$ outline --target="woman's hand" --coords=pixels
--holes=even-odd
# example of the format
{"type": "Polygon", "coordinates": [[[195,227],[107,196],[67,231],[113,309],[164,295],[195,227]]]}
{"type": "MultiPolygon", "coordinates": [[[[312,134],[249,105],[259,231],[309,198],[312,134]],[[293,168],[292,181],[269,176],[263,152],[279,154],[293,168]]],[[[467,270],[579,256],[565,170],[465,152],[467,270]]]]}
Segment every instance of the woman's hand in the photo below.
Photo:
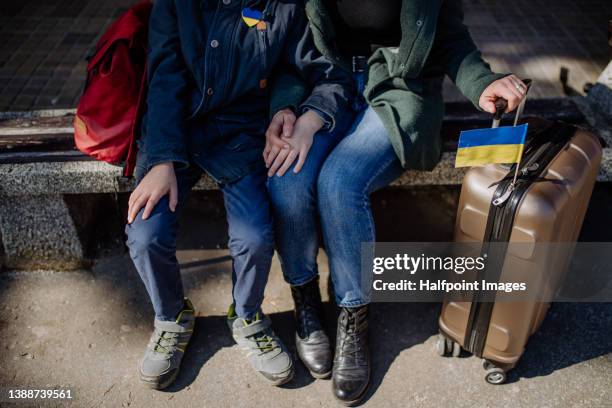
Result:
{"type": "Polygon", "coordinates": [[[324,124],[323,120],[315,111],[309,110],[298,118],[292,133],[290,137],[282,136],[280,139],[290,145],[289,149],[284,148],[277,154],[273,161],[270,160],[265,163],[269,169],[268,176],[271,177],[276,174],[278,177],[283,176],[296,159],[298,160],[294,168],[293,172],[298,173],[302,168],[313,142],[314,134],[320,130],[324,124]]]}
{"type": "Polygon", "coordinates": [[[495,100],[499,98],[505,98],[508,102],[507,113],[515,109],[520,103],[525,96],[528,88],[519,78],[514,75],[510,75],[493,82],[485,89],[480,97],[479,102],[480,108],[489,113],[495,114],[496,110],[495,104],[495,100]]]}
{"type": "Polygon", "coordinates": [[[155,165],[140,182],[129,198],[128,219],[128,223],[132,224],[141,208],[145,207],[142,217],[143,221],[147,219],[160,199],[169,193],[169,207],[172,212],[175,212],[178,200],[177,191],[177,182],[173,162],[168,162],[155,165]]]}
{"type": "Polygon", "coordinates": [[[289,149],[290,145],[282,140],[281,137],[290,138],[293,133],[294,125],[296,121],[296,117],[292,110],[286,108],[279,111],[274,115],[266,132],[266,145],[263,153],[263,157],[267,167],[269,168],[280,152],[284,149],[289,149]]]}

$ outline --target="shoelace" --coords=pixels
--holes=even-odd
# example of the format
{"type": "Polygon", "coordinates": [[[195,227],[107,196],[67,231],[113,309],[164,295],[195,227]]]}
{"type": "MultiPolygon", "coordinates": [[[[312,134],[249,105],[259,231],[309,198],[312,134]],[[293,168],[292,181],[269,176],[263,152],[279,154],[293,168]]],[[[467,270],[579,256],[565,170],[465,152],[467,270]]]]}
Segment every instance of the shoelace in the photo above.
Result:
{"type": "Polygon", "coordinates": [[[317,313],[317,308],[309,303],[304,302],[304,306],[301,314],[300,315],[302,326],[304,328],[306,335],[308,335],[313,332],[319,329],[317,322],[313,321],[314,320],[308,318],[309,315],[317,313]]]}
{"type": "Polygon", "coordinates": [[[357,320],[355,315],[348,315],[343,322],[343,324],[345,327],[345,336],[341,344],[341,350],[342,354],[356,356],[361,350],[361,345],[358,340],[357,331],[356,333],[357,320]],[[347,352],[344,350],[349,344],[354,345],[354,349],[347,352]]]}
{"type": "Polygon", "coordinates": [[[261,335],[258,336],[257,334],[253,336],[253,340],[256,344],[256,348],[261,351],[260,355],[271,351],[276,347],[276,343],[274,339],[270,336],[264,332],[261,332],[261,335]]]}
{"type": "Polygon", "coordinates": [[[153,352],[168,356],[174,353],[178,338],[178,333],[167,332],[163,331],[155,331],[156,339],[150,343],[150,348],[153,352]]]}

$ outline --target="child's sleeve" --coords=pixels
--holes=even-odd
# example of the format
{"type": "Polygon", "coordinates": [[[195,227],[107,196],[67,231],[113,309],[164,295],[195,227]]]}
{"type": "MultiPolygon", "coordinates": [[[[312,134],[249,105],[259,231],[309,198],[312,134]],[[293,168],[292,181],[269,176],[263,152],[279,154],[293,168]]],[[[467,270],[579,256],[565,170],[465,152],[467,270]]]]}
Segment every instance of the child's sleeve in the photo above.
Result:
{"type": "Polygon", "coordinates": [[[275,74],[272,82],[270,102],[270,120],[278,112],[283,109],[288,108],[296,112],[311,90],[303,80],[295,73],[293,69],[283,69],[275,74]]]}
{"type": "Polygon", "coordinates": [[[143,149],[146,153],[148,169],[162,162],[175,162],[186,166],[189,162],[184,135],[185,120],[188,114],[186,102],[189,98],[188,89],[190,77],[181,52],[179,32],[175,7],[172,0],[156,0],[154,4],[149,25],[148,84],[146,131],[143,137],[143,149]]]}
{"type": "Polygon", "coordinates": [[[289,36],[285,52],[287,61],[305,82],[312,87],[312,91],[299,107],[298,114],[311,109],[321,115],[326,124],[326,130],[333,130],[337,122],[336,118],[350,111],[355,92],[355,88],[350,74],[324,57],[316,48],[311,31],[308,25],[305,14],[302,10],[294,16],[293,29],[289,36]]]}

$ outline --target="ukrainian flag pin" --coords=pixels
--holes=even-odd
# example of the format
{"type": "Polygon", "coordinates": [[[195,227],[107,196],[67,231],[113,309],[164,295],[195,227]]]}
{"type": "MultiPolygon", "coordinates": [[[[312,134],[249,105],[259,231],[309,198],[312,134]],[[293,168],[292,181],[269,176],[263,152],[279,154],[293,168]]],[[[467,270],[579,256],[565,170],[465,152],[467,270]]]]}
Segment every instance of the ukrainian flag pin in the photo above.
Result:
{"type": "Polygon", "coordinates": [[[261,20],[262,22],[263,15],[261,11],[255,10],[248,8],[244,8],[242,11],[242,18],[247,25],[249,27],[253,27],[257,25],[261,20]]]}

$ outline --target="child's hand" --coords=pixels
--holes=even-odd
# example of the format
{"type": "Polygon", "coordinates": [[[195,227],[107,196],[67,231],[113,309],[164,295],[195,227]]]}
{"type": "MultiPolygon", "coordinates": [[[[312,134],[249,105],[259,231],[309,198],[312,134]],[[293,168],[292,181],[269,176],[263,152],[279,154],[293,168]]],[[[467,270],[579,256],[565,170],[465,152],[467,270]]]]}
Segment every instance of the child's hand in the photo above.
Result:
{"type": "Polygon", "coordinates": [[[480,108],[487,112],[494,114],[496,111],[495,104],[495,100],[499,98],[505,98],[508,102],[507,112],[514,110],[525,96],[528,88],[521,80],[514,75],[510,75],[493,82],[485,89],[480,97],[479,102],[480,108]]]}
{"type": "Polygon", "coordinates": [[[280,177],[284,175],[297,158],[298,160],[293,172],[298,173],[302,168],[313,142],[314,134],[320,130],[324,124],[323,120],[315,111],[309,110],[299,117],[296,123],[291,137],[282,137],[281,139],[290,145],[290,149],[282,149],[269,168],[268,176],[271,177],[275,174],[280,177]]]}
{"type": "Polygon", "coordinates": [[[296,117],[292,110],[286,108],[279,111],[274,115],[266,132],[266,143],[263,155],[264,160],[266,163],[266,167],[270,167],[272,163],[281,150],[290,148],[289,144],[281,140],[281,136],[286,138],[292,137],[294,125],[296,121],[296,117]]]}
{"type": "Polygon", "coordinates": [[[143,206],[145,207],[142,217],[143,221],[148,218],[158,201],[167,194],[169,194],[169,207],[172,212],[175,212],[178,200],[177,193],[177,182],[173,162],[169,162],[156,165],[151,169],[138,185],[129,197],[128,219],[128,223],[132,223],[143,206]]]}

